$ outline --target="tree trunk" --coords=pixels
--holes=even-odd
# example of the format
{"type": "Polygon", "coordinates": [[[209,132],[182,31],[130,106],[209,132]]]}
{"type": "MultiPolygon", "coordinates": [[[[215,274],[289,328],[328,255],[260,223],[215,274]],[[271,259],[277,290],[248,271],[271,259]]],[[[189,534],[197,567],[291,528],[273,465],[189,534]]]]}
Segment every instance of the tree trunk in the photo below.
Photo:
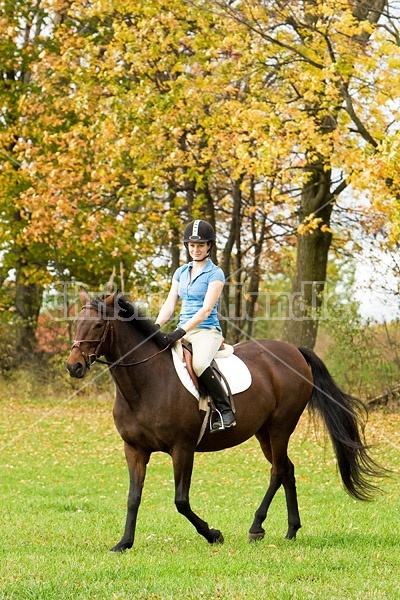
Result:
{"type": "Polygon", "coordinates": [[[172,238],[170,247],[171,261],[171,274],[173,275],[180,265],[181,261],[180,255],[181,257],[182,237],[182,231],[177,228],[172,228],[172,238]]]}
{"type": "Polygon", "coordinates": [[[226,282],[221,299],[220,310],[223,316],[221,323],[223,334],[230,342],[235,343],[239,340],[241,335],[240,324],[238,320],[241,315],[241,296],[242,292],[241,279],[241,238],[240,234],[242,203],[241,180],[237,180],[234,184],[232,192],[233,203],[231,217],[230,227],[227,241],[223,252],[222,261],[222,268],[226,278],[226,282]],[[233,273],[232,270],[232,256],[234,247],[236,247],[235,259],[233,273]]]}
{"type": "MultiPolygon", "coordinates": [[[[253,262],[250,272],[250,280],[247,287],[246,303],[247,335],[253,337],[254,322],[256,310],[256,305],[258,301],[259,289],[261,277],[261,273],[260,264],[262,249],[265,242],[267,215],[265,212],[262,217],[257,216],[256,210],[253,210],[251,214],[251,227],[253,242],[254,253],[253,262]]],[[[253,208],[256,209],[255,195],[255,187],[253,179],[252,181],[250,199],[250,203],[253,208]]]]}
{"type": "Polygon", "coordinates": [[[19,318],[17,324],[17,333],[16,348],[18,354],[30,357],[34,354],[37,349],[37,341],[36,334],[39,314],[42,303],[43,293],[43,287],[39,284],[27,282],[20,267],[17,272],[15,303],[16,312],[19,318]]]}
{"type": "Polygon", "coordinates": [[[326,277],[328,256],[332,235],[329,228],[333,197],[330,191],[331,175],[330,170],[326,170],[322,161],[318,161],[308,167],[310,176],[303,188],[299,217],[300,223],[307,223],[307,217],[320,219],[316,228],[298,235],[297,256],[296,265],[284,334],[284,339],[297,346],[306,346],[312,349],[315,345],[326,277]]]}

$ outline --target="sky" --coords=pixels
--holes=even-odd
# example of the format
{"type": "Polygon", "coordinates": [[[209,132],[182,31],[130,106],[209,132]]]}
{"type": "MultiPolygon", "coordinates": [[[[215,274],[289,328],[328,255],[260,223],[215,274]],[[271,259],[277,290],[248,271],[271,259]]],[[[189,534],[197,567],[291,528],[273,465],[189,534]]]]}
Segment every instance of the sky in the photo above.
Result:
{"type": "Polygon", "coordinates": [[[395,276],[394,269],[395,261],[400,265],[400,255],[396,257],[390,254],[379,253],[369,245],[364,244],[364,249],[361,255],[355,258],[356,262],[356,271],[355,300],[360,303],[360,312],[363,318],[375,320],[379,322],[390,321],[400,317],[400,299],[399,278],[395,276]]]}

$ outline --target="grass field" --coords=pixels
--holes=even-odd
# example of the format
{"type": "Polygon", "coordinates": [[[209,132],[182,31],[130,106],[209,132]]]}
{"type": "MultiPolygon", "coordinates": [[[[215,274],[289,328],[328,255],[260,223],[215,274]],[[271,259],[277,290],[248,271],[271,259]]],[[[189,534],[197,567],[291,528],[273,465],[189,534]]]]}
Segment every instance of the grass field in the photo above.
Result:
{"type": "MultiPolygon", "coordinates": [[[[221,529],[225,538],[224,545],[210,546],[175,509],[173,501],[173,476],[169,456],[155,454],[149,466],[138,523],[135,547],[122,555],[109,552],[109,548],[121,538],[124,522],[128,480],[122,444],[112,422],[112,397],[107,393],[96,397],[91,393],[70,394],[66,385],[60,385],[60,392],[53,394],[2,381],[0,423],[1,443],[0,474],[1,482],[0,599],[74,600],[177,599],[187,600],[212,599],[354,599],[371,600],[400,598],[399,573],[400,559],[400,482],[397,474],[381,483],[383,493],[372,503],[365,504],[352,500],[342,489],[336,470],[331,447],[322,434],[316,435],[307,415],[303,417],[291,441],[290,454],[296,466],[300,511],[303,525],[295,542],[285,542],[286,514],[283,492],[279,492],[271,507],[264,540],[253,544],[247,543],[247,532],[266,487],[269,470],[255,440],[223,453],[197,455],[191,495],[192,507],[212,525],[221,529]]],[[[398,473],[400,464],[400,414],[371,414],[367,430],[368,440],[377,446],[374,456],[398,473]]]]}

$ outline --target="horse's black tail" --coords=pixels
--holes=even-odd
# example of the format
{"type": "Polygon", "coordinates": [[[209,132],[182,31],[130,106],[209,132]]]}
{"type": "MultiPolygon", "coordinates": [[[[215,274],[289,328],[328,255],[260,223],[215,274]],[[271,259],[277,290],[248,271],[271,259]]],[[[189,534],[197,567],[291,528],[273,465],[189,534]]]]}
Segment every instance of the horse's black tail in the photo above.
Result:
{"type": "Polygon", "coordinates": [[[323,361],[311,350],[307,348],[298,348],[311,368],[314,381],[314,388],[312,398],[309,404],[311,412],[318,412],[323,419],[332,441],[340,474],[346,491],[355,498],[361,500],[371,500],[379,488],[370,482],[370,478],[386,476],[387,471],[373,460],[368,453],[368,448],[365,443],[364,430],[367,414],[364,404],[358,399],[342,391],[335,383],[323,361]]]}

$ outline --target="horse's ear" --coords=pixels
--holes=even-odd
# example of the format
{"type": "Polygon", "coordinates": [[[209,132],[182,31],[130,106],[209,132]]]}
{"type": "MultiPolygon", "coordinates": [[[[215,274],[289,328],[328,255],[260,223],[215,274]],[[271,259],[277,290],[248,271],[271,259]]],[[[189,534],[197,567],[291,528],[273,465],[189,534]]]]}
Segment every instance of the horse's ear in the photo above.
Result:
{"type": "Polygon", "coordinates": [[[106,306],[114,306],[114,298],[116,297],[116,293],[115,293],[106,297],[105,302],[106,306]]]}
{"type": "Polygon", "coordinates": [[[81,286],[80,285],[79,291],[79,295],[78,293],[79,299],[82,305],[86,305],[90,303],[90,298],[88,293],[85,287],[81,286]]]}

